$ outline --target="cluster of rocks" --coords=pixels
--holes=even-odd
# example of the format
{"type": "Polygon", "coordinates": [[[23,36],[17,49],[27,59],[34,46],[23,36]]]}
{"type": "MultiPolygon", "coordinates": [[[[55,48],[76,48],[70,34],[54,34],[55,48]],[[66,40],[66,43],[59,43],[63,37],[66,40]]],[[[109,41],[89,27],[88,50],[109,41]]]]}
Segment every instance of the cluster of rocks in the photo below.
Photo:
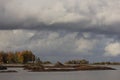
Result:
{"type": "Polygon", "coordinates": [[[63,64],[59,62],[58,62],[52,66],[45,66],[41,64],[42,65],[27,65],[26,64],[25,69],[36,72],[47,71],[74,71],[87,70],[116,70],[114,68],[102,66],[98,66],[88,65],[73,65],[75,66],[67,65],[63,64]]]}
{"type": "Polygon", "coordinates": [[[6,70],[7,68],[7,67],[0,65],[0,70],[6,70]]]}
{"type": "Polygon", "coordinates": [[[7,67],[2,65],[0,65],[0,73],[7,73],[18,72],[15,70],[7,70],[7,67]]]}

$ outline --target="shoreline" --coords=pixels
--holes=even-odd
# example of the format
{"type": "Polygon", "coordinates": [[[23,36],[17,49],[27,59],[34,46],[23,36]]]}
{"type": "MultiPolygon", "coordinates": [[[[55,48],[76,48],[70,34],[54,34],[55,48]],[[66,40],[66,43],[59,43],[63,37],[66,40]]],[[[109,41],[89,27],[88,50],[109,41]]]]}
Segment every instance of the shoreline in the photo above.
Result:
{"type": "MultiPolygon", "coordinates": [[[[73,65],[75,66],[70,65],[66,65],[62,64],[64,65],[60,65],[54,66],[56,65],[50,66],[49,66],[42,65],[42,68],[40,64],[40,66],[32,65],[26,65],[28,66],[21,64],[4,64],[2,65],[8,68],[23,68],[24,70],[28,70],[28,72],[63,72],[78,71],[89,71],[104,70],[117,70],[115,68],[109,67],[102,65],[103,66],[97,65],[89,65],[91,64],[83,65],[73,65]]],[[[0,73],[7,73],[18,72],[16,70],[0,70],[0,73]]]]}
{"type": "Polygon", "coordinates": [[[13,70],[0,70],[0,73],[15,73],[19,71],[13,70]]]}
{"type": "Polygon", "coordinates": [[[88,71],[99,70],[117,70],[114,68],[104,66],[100,66],[86,65],[80,65],[78,66],[79,65],[72,67],[74,66],[62,66],[54,67],[56,66],[50,67],[43,67],[45,68],[38,66],[27,66],[23,69],[28,70],[31,72],[50,72],[63,71],[86,71],[90,70],[88,71]]]}

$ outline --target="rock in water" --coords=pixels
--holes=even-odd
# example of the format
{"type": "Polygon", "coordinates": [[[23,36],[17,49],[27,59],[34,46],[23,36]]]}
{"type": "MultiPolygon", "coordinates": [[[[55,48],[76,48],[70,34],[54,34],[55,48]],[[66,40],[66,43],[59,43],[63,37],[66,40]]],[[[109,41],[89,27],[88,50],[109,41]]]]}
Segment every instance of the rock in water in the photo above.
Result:
{"type": "Polygon", "coordinates": [[[0,70],[6,70],[7,68],[7,67],[0,65],[0,70]]]}

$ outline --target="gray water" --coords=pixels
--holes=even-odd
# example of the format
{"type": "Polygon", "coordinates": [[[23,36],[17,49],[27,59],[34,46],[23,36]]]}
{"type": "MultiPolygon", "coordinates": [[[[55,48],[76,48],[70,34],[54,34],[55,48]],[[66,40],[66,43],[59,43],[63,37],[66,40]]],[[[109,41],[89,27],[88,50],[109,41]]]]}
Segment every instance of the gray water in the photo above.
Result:
{"type": "Polygon", "coordinates": [[[118,69],[116,70],[110,70],[94,71],[81,71],[65,72],[28,72],[24,70],[21,68],[10,68],[10,70],[13,69],[11,70],[16,70],[19,72],[15,73],[0,73],[0,80],[120,80],[120,66],[110,66],[118,69]]]}

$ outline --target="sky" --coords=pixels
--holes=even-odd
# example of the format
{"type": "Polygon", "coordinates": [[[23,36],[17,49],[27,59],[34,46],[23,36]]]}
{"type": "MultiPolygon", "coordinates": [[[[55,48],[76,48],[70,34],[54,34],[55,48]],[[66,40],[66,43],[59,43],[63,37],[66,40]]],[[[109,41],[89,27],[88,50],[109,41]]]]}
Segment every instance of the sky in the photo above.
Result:
{"type": "Polygon", "coordinates": [[[118,0],[0,0],[0,51],[13,51],[30,50],[38,56],[43,60],[58,61],[65,61],[75,59],[86,59],[92,61],[90,62],[101,61],[120,61],[120,7],[120,1],[118,0]]]}

